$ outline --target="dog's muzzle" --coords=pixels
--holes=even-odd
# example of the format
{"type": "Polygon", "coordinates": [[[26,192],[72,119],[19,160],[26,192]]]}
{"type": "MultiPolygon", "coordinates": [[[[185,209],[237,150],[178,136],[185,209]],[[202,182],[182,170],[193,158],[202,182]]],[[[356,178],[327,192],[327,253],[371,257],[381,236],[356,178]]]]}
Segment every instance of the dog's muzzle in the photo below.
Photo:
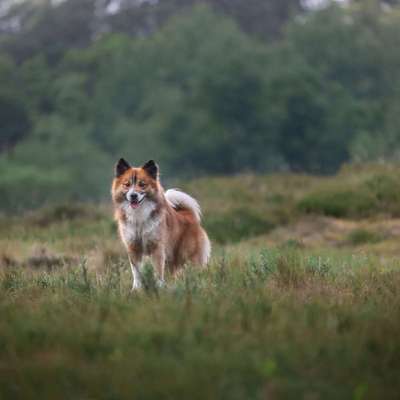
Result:
{"type": "Polygon", "coordinates": [[[128,201],[129,202],[131,207],[134,209],[138,208],[145,198],[145,193],[142,193],[131,190],[129,190],[126,196],[128,201]]]}

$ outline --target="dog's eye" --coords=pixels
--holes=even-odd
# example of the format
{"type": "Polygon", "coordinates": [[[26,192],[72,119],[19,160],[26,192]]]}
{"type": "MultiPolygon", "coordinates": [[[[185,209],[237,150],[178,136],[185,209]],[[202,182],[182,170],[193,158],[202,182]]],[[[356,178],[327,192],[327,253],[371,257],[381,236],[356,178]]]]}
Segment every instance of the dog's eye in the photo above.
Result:
{"type": "Polygon", "coordinates": [[[145,181],[142,180],[138,182],[138,185],[142,188],[144,188],[146,185],[145,181]]]}
{"type": "Polygon", "coordinates": [[[123,183],[124,187],[128,188],[129,186],[130,188],[130,183],[131,182],[127,181],[123,183]]]}

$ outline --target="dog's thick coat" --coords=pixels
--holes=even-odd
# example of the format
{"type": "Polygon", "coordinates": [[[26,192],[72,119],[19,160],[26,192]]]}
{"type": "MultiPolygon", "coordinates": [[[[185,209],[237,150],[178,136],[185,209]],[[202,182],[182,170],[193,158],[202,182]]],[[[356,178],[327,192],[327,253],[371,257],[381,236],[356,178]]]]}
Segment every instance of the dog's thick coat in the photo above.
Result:
{"type": "Polygon", "coordinates": [[[112,197],[115,209],[115,215],[118,225],[119,233],[128,253],[133,276],[133,289],[142,287],[141,270],[144,256],[151,256],[161,284],[164,282],[165,269],[168,268],[168,272],[174,273],[186,263],[205,265],[208,261],[211,249],[210,242],[206,233],[200,224],[201,212],[198,202],[187,194],[177,190],[169,190],[164,192],[159,180],[158,165],[151,160],[141,167],[137,168],[131,167],[124,159],[120,159],[115,168],[115,177],[112,184],[112,197]]]}

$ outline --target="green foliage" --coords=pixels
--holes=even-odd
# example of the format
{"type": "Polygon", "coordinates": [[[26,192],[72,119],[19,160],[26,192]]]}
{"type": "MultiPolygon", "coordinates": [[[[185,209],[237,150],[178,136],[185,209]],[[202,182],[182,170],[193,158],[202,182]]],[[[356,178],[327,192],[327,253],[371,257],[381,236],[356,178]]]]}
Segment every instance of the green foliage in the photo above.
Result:
{"type": "Polygon", "coordinates": [[[299,209],[303,212],[308,213],[318,214],[336,217],[364,217],[373,212],[375,212],[376,204],[375,200],[371,193],[356,188],[343,189],[339,187],[318,191],[310,194],[300,201],[298,205],[299,209]]]}
{"type": "Polygon", "coordinates": [[[159,30],[175,16],[191,10],[194,7],[205,4],[217,14],[233,18],[243,31],[253,36],[270,41],[280,36],[287,21],[294,15],[300,14],[305,8],[301,0],[253,0],[249,2],[245,0],[230,2],[223,0],[163,0],[162,4],[153,1],[122,0],[117,2],[98,0],[64,0],[60,1],[40,0],[22,0],[16,1],[4,0],[5,4],[2,8],[0,17],[1,29],[3,34],[0,40],[0,50],[6,50],[19,62],[26,60],[41,52],[51,64],[57,64],[68,49],[86,46],[106,32],[115,34],[122,33],[135,37],[150,36],[159,30]]]}
{"type": "Polygon", "coordinates": [[[13,148],[15,144],[26,136],[31,127],[31,122],[27,111],[23,102],[14,96],[6,95],[0,93],[0,130],[2,133],[0,137],[0,152],[6,152],[13,148]]]}
{"type": "Polygon", "coordinates": [[[13,61],[0,53],[0,142],[0,154],[9,152],[15,145],[18,142],[28,135],[32,127],[26,99],[23,95],[18,83],[19,76],[13,61]]]}
{"type": "Polygon", "coordinates": [[[400,216],[400,181],[397,175],[390,169],[382,172],[378,171],[368,175],[356,181],[349,175],[347,180],[339,179],[335,182],[328,182],[317,190],[306,195],[299,201],[297,206],[299,210],[306,213],[319,214],[336,217],[353,218],[361,218],[370,216],[381,213],[395,217],[400,216]]]}
{"type": "MultiPolygon", "coordinates": [[[[58,4],[25,2],[12,8],[3,21],[6,34],[0,41],[0,124],[0,165],[2,176],[0,206],[6,210],[68,199],[101,199],[107,197],[113,162],[123,155],[136,165],[152,157],[160,163],[164,176],[178,178],[214,174],[233,174],[246,171],[263,172],[282,170],[301,171],[324,174],[334,172],[346,161],[397,160],[400,140],[399,95],[399,7],[382,8],[374,1],[345,7],[333,4],[303,13],[301,17],[290,19],[290,10],[299,11],[302,7],[297,0],[259,2],[196,1],[136,2],[124,1],[120,12],[108,15],[100,2],[69,0],[58,4]],[[14,17],[21,22],[19,31],[6,30],[14,17]],[[22,185],[29,201],[23,203],[19,190],[22,185]]],[[[322,203],[330,202],[331,189],[317,197],[328,197],[305,208],[332,215],[365,215],[373,202],[386,202],[375,198],[374,189],[362,188],[356,195],[351,187],[332,189],[336,193],[327,211],[322,203]],[[351,207],[345,205],[348,194],[351,207]]]]}
{"type": "Polygon", "coordinates": [[[382,235],[379,234],[366,229],[359,228],[354,230],[348,235],[347,240],[350,244],[355,245],[361,245],[371,243],[376,243],[382,240],[383,239],[382,235]]]}
{"type": "Polygon", "coordinates": [[[205,227],[212,240],[222,243],[236,242],[250,237],[255,236],[269,232],[274,227],[274,223],[266,219],[264,216],[257,214],[254,209],[249,207],[245,208],[230,209],[230,211],[224,213],[208,214],[206,220],[205,227]]]}
{"type": "Polygon", "coordinates": [[[6,209],[26,209],[38,207],[48,202],[53,202],[58,200],[60,196],[65,195],[67,189],[63,189],[72,185],[71,177],[63,170],[55,170],[51,171],[43,170],[30,166],[19,166],[11,167],[7,164],[7,168],[0,166],[0,193],[2,206],[6,209]]]}

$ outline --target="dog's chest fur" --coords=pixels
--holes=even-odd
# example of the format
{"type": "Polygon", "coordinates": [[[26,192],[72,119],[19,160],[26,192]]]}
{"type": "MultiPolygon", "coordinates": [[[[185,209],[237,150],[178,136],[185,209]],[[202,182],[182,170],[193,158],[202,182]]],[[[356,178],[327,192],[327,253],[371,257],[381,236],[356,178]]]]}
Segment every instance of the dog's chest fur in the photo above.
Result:
{"type": "Polygon", "coordinates": [[[152,246],[160,240],[160,229],[159,229],[162,217],[161,213],[157,212],[155,203],[145,203],[137,209],[133,209],[128,205],[123,207],[123,211],[126,218],[119,222],[120,233],[123,241],[128,248],[131,245],[139,246],[143,251],[152,246]]]}

